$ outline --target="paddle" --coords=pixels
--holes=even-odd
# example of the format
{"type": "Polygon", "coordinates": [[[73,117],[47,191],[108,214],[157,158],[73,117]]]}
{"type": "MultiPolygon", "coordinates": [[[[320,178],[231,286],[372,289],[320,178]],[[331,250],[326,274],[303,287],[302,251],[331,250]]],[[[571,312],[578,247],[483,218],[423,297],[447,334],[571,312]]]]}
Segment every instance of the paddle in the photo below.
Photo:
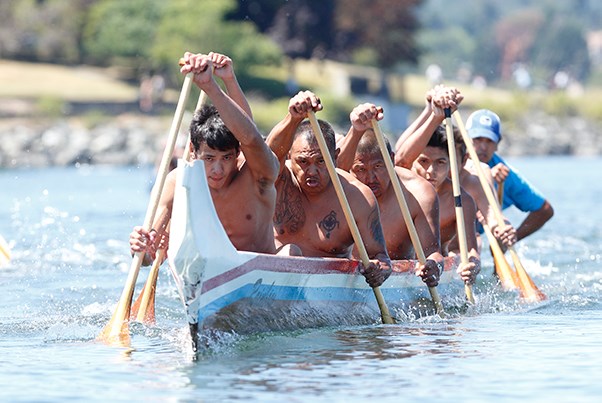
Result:
{"type": "Polygon", "coordinates": [[[156,286],[159,270],[166,253],[166,249],[159,249],[150,271],[145,285],[138,298],[131,307],[131,317],[134,317],[136,321],[150,325],[155,324],[155,311],[154,307],[156,286]]]}
{"type": "MultiPolygon", "coordinates": [[[[155,324],[155,311],[154,307],[156,287],[159,269],[166,253],[166,250],[160,250],[157,255],[149,272],[145,285],[138,298],[132,306],[131,313],[131,317],[135,317],[136,321],[151,325],[155,324]]],[[[199,110],[207,102],[207,96],[205,92],[201,90],[196,106],[195,111],[199,110]]],[[[189,132],[182,158],[184,161],[188,161],[190,157],[190,134],[189,132]]],[[[182,65],[183,59],[180,62],[182,65]]]]}
{"type": "MultiPolygon", "coordinates": [[[[103,329],[97,339],[112,344],[129,344],[129,327],[128,322],[130,311],[130,307],[137,277],[144,256],[144,252],[139,252],[134,255],[129,272],[128,277],[119,301],[113,315],[108,323],[103,329]]],[[[146,214],[143,226],[148,232],[154,220],[162,191],[169,167],[183,115],[185,106],[192,84],[192,74],[188,73],[185,77],[170,130],[167,143],[164,151],[158,173],[157,179],[151,193],[151,199],[146,214]]]]}
{"type": "Polygon", "coordinates": [[[497,199],[499,203],[500,206],[504,206],[503,205],[504,185],[505,181],[503,181],[498,184],[497,193],[497,199]]]}
{"type": "MultiPolygon", "coordinates": [[[[465,265],[469,263],[468,258],[468,251],[464,215],[462,204],[460,180],[457,162],[457,157],[454,137],[451,116],[451,108],[444,108],[448,149],[450,164],[453,194],[454,198],[457,229],[457,234],[460,251],[461,263],[465,265]]],[[[469,302],[473,304],[475,303],[471,284],[465,284],[465,293],[469,302]]]]}
{"type": "Polygon", "coordinates": [[[518,280],[516,276],[516,272],[510,266],[500,246],[488,225],[484,222],[483,226],[485,234],[489,242],[496,272],[500,280],[502,287],[506,290],[514,290],[518,288],[518,280]]]}
{"type": "MultiPolygon", "coordinates": [[[[480,165],[480,161],[472,143],[472,140],[466,131],[463,121],[458,111],[454,111],[454,115],[470,156],[474,163],[474,166],[489,203],[493,209],[498,225],[504,226],[505,222],[500,207],[497,203],[496,198],[486,178],[480,165]]],[[[546,299],[545,294],[538,289],[525,270],[513,246],[509,246],[509,250],[515,267],[518,280],[518,285],[523,299],[529,301],[536,302],[546,299]]]]}
{"type": "MultiPolygon", "coordinates": [[[[399,178],[396,173],[384,140],[384,136],[377,120],[372,118],[372,126],[382,154],[397,200],[402,212],[411,240],[419,261],[421,265],[426,265],[426,257],[423,250],[420,239],[412,219],[410,210],[402,190],[399,178]]],[[[444,309],[436,287],[428,287],[431,298],[438,314],[442,314],[444,309]]]]}
{"type": "MultiPolygon", "coordinates": [[[[335,167],[320,127],[314,112],[310,111],[308,115],[313,131],[317,140],[338,198],[349,226],[356,246],[359,252],[362,263],[366,268],[370,264],[370,260],[349,204],[346,197],[335,167]]],[[[373,291],[381,313],[382,322],[385,324],[393,324],[395,323],[390,313],[379,287],[374,287],[373,291]]]]}
{"type": "MultiPolygon", "coordinates": [[[[488,225],[483,224],[484,231],[490,244],[491,251],[494,261],[494,266],[503,288],[507,290],[514,290],[518,288],[517,284],[519,283],[516,273],[510,266],[506,259],[503,251],[488,225]]],[[[497,190],[497,199],[500,206],[503,205],[504,181],[499,183],[497,190]]]]}
{"type": "Polygon", "coordinates": [[[2,267],[8,264],[11,258],[11,253],[10,248],[8,244],[4,238],[0,235],[0,267],[2,267]]]}

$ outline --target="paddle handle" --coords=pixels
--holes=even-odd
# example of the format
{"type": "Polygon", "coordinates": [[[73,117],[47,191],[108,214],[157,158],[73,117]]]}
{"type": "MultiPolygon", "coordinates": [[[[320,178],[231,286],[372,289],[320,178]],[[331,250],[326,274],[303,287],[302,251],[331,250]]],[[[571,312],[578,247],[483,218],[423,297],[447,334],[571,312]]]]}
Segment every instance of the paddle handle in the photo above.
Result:
{"type": "MultiPolygon", "coordinates": [[[[308,115],[314,134],[318,143],[333,185],[342,208],[356,246],[359,252],[362,263],[366,268],[370,264],[370,260],[360,233],[336,170],[327,145],[320,127],[314,112],[310,111],[308,115]]],[[[383,323],[388,324],[393,324],[394,322],[379,287],[374,287],[373,291],[380,310],[383,323]]]]}
{"type": "MultiPolygon", "coordinates": [[[[402,190],[400,181],[396,173],[384,140],[384,135],[377,120],[372,118],[372,126],[387,170],[399,205],[410,236],[411,241],[419,261],[421,265],[426,265],[426,257],[418,234],[412,218],[410,210],[402,190]]],[[[431,298],[435,306],[437,313],[441,313],[444,311],[442,303],[436,287],[428,287],[431,298]]]]}
{"type": "MultiPolygon", "coordinates": [[[[445,108],[445,124],[452,183],[457,229],[457,235],[459,243],[461,262],[463,264],[468,264],[468,250],[466,236],[466,232],[462,202],[461,191],[457,157],[451,117],[451,108],[445,108]]],[[[471,285],[465,283],[465,291],[468,301],[474,304],[474,298],[471,285]]]]}

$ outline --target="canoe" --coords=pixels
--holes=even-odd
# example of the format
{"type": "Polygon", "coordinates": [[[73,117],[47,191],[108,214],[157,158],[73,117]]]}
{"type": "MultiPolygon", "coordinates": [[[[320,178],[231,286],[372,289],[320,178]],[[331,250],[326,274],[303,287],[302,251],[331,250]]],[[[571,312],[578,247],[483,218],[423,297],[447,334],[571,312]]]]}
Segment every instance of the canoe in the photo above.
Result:
{"type": "MultiPolygon", "coordinates": [[[[237,251],[231,243],[220,222],[213,205],[206,179],[203,163],[191,164],[180,160],[171,223],[169,250],[169,265],[184,305],[194,341],[198,334],[210,335],[216,332],[233,332],[240,334],[330,326],[371,324],[380,322],[380,313],[372,290],[358,271],[358,261],[349,259],[294,257],[237,251]]],[[[393,273],[380,288],[393,316],[407,308],[410,302],[429,298],[428,289],[414,272],[417,262],[413,260],[393,261],[393,273]]],[[[438,289],[458,295],[463,292],[463,283],[455,272],[458,259],[449,257],[445,259],[444,270],[438,289]]]]}

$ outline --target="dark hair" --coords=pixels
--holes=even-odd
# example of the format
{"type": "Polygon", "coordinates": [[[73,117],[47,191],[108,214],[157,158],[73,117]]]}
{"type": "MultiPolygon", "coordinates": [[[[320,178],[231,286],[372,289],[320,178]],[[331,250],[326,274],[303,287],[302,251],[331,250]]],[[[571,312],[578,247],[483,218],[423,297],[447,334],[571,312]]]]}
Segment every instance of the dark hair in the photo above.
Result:
{"type": "MultiPolygon", "coordinates": [[[[445,127],[442,125],[438,126],[429,140],[427,146],[444,149],[448,153],[447,135],[445,127]]],[[[454,142],[457,149],[459,149],[462,157],[466,154],[466,146],[464,142],[460,132],[457,127],[453,127],[454,142]]]]}
{"type": "MultiPolygon", "coordinates": [[[[336,144],[335,132],[331,125],[325,121],[319,119],[318,122],[322,132],[329,151],[334,161],[335,156],[336,144]]],[[[293,142],[297,137],[302,136],[310,144],[318,144],[317,140],[314,134],[309,120],[304,120],[298,127],[294,135],[293,142]]]]}
{"type": "Polygon", "coordinates": [[[203,142],[209,147],[216,150],[223,151],[234,149],[238,152],[240,143],[224,123],[215,107],[211,105],[205,105],[200,110],[196,111],[190,124],[190,129],[191,141],[195,150],[198,151],[203,142]]]}
{"type": "MultiPolygon", "coordinates": [[[[375,132],[371,129],[368,129],[362,136],[357,148],[356,154],[363,155],[371,155],[376,153],[381,154],[381,152],[375,132]]],[[[386,145],[387,151],[389,155],[392,155],[393,153],[390,143],[387,137],[383,135],[383,139],[386,145]]]]}

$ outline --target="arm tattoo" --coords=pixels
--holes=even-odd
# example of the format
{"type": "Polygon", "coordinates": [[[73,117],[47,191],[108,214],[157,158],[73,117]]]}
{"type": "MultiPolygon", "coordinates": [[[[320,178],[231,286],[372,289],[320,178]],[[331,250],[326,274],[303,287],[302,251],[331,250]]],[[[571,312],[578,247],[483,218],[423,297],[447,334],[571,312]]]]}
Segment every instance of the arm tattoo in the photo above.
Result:
{"type": "Polygon", "coordinates": [[[285,168],[279,177],[277,183],[277,197],[273,221],[277,231],[281,235],[287,232],[292,234],[300,230],[303,226],[306,219],[301,200],[301,195],[297,190],[291,178],[291,173],[288,168],[285,168]]]}
{"type": "Polygon", "coordinates": [[[339,222],[337,218],[336,213],[333,209],[328,215],[327,215],[319,222],[319,226],[325,233],[326,238],[330,238],[330,234],[335,228],[339,228],[339,222]]]}
{"type": "Polygon", "coordinates": [[[371,234],[374,240],[376,240],[379,244],[384,246],[386,245],[383,232],[382,226],[380,221],[378,209],[374,208],[371,212],[368,218],[371,234]]]}

